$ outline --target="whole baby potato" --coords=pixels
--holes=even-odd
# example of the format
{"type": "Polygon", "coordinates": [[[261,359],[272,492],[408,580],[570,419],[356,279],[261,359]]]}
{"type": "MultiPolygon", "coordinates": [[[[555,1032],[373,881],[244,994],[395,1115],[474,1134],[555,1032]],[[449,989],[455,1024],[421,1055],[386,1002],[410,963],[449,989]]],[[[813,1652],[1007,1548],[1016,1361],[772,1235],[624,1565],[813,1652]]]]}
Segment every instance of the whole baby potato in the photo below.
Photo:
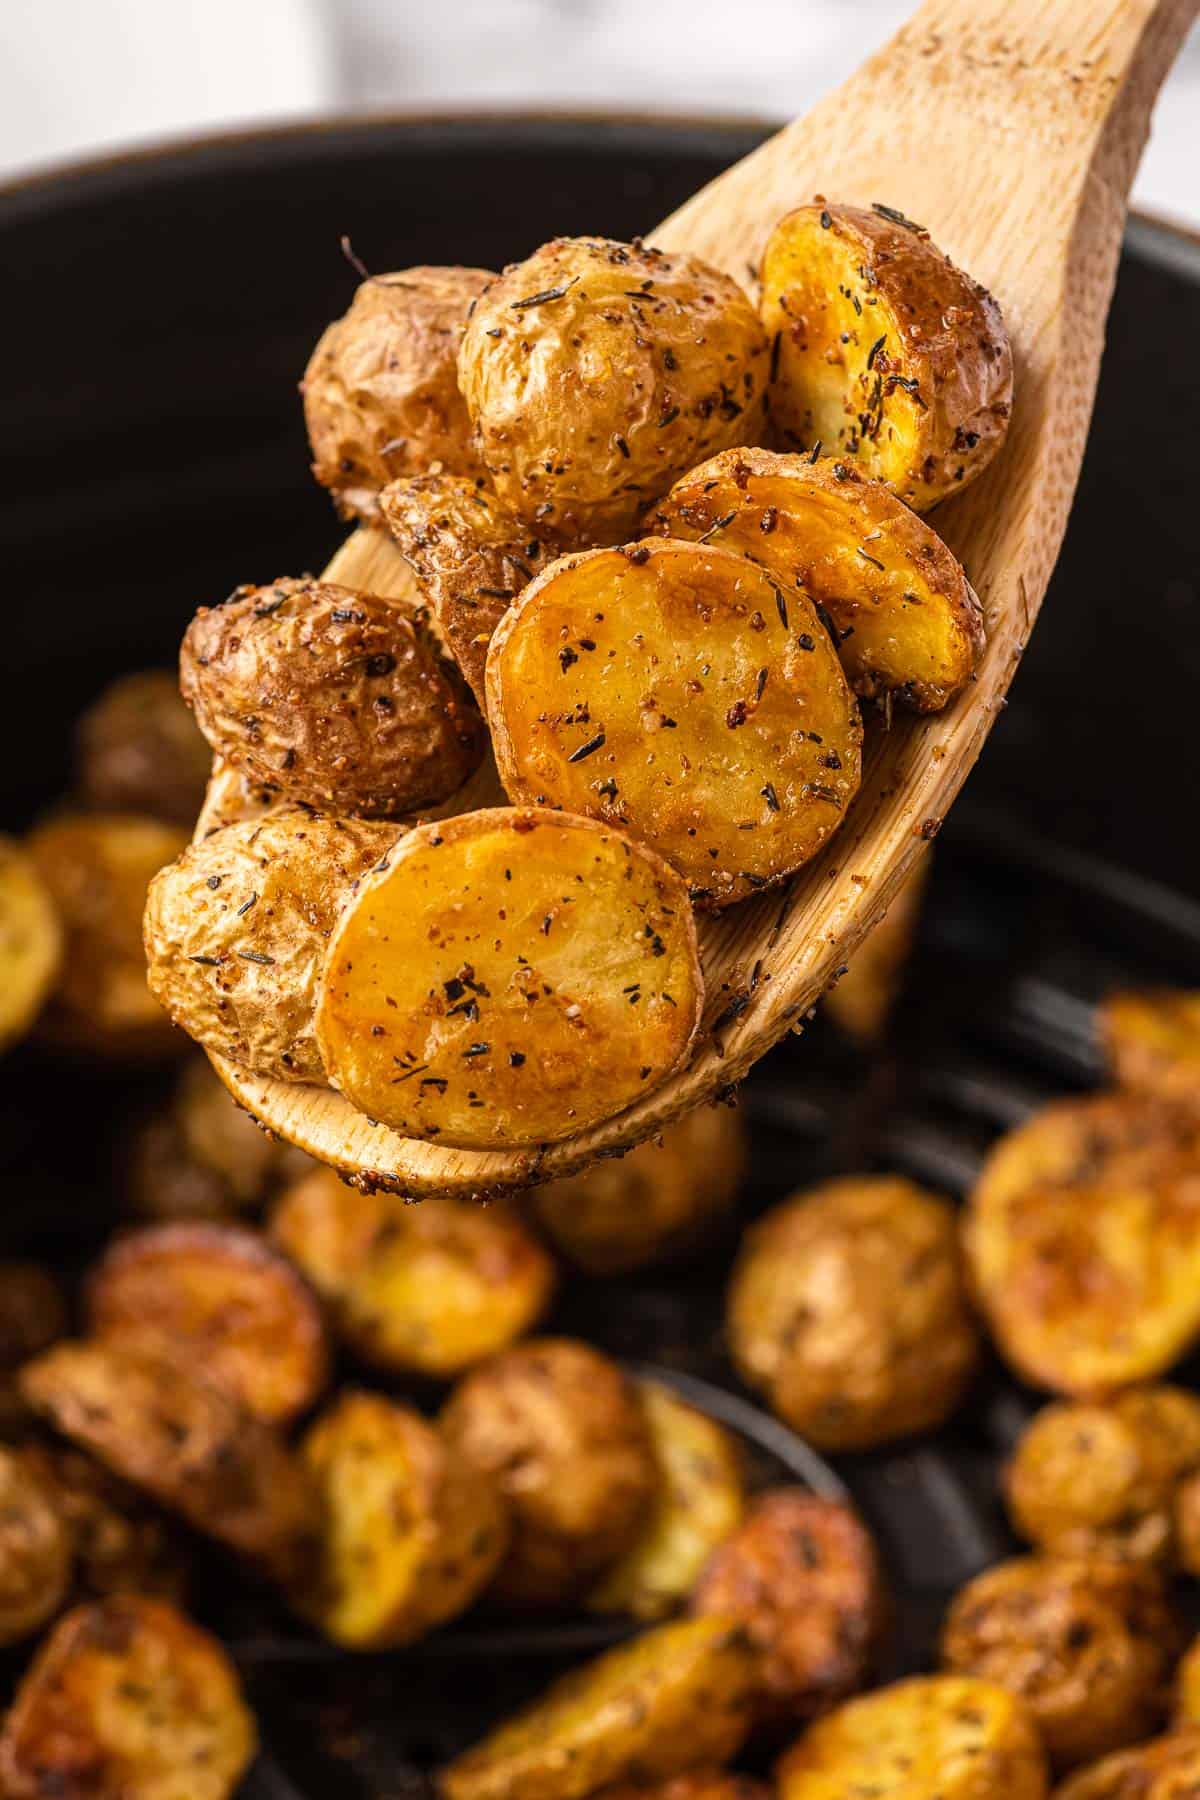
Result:
{"type": "Polygon", "coordinates": [[[85,712],[77,725],[75,758],[80,792],[89,807],[101,811],[135,812],[190,829],[203,803],[212,757],[180,692],[176,671],[149,669],[124,675],[108,686],[85,712]]]}
{"type": "Polygon", "coordinates": [[[564,544],[612,544],[631,536],[642,508],[692,466],[717,450],[760,440],[769,355],[766,335],[745,293],[731,278],[695,257],[599,238],[557,238],[492,281],[477,303],[463,335],[457,370],[479,448],[500,499],[538,531],[564,544]]]}

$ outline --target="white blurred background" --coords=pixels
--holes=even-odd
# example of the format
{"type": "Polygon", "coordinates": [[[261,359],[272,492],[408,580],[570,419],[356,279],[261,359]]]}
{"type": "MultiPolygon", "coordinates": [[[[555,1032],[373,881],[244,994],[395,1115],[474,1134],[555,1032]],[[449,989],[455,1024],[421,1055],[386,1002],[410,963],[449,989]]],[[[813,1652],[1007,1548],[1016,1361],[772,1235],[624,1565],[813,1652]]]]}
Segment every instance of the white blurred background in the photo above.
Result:
{"type": "MultiPolygon", "coordinates": [[[[913,8],[909,0],[0,0],[0,178],[68,158],[222,126],[306,118],[335,111],[588,106],[671,114],[703,111],[782,120],[799,111],[845,75],[913,8]]],[[[1200,38],[1195,33],[1162,100],[1134,199],[1148,210],[1200,227],[1200,38]]]]}

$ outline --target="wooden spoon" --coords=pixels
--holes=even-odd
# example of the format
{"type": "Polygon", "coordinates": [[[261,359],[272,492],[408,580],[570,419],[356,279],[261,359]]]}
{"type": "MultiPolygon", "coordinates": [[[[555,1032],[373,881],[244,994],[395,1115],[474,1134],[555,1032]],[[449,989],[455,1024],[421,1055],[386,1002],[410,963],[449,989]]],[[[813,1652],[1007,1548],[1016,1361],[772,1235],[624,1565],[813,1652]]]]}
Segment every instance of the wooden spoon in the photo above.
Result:
{"type": "MultiPolygon", "coordinates": [[[[1016,368],[1013,424],[1004,449],[973,487],[936,510],[935,527],[961,559],[984,604],[990,640],[975,682],[942,714],[900,718],[875,743],[849,820],[821,856],[777,892],[702,922],[702,956],[709,991],[704,1034],[690,1067],[629,1111],[566,1142],[524,1153],[461,1151],[407,1139],[371,1123],[333,1091],[274,1082],[218,1060],[218,1071],[237,1099],[276,1133],[360,1180],[411,1194],[490,1194],[562,1173],[642,1140],[681,1113],[726,1091],[784,1033],[797,1027],[885,910],[922,847],[936,832],[1002,707],[1056,560],[1075,488],[1089,422],[1129,191],[1156,96],[1200,0],[927,0],[908,23],[841,88],[696,195],[650,236],[664,248],[692,250],[746,280],[779,216],[817,194],[852,203],[886,202],[927,226],[935,242],[998,297],[1012,337],[1016,368]]],[[[411,592],[408,569],[382,534],[360,530],[333,559],[328,578],[379,592],[411,592]]]]}

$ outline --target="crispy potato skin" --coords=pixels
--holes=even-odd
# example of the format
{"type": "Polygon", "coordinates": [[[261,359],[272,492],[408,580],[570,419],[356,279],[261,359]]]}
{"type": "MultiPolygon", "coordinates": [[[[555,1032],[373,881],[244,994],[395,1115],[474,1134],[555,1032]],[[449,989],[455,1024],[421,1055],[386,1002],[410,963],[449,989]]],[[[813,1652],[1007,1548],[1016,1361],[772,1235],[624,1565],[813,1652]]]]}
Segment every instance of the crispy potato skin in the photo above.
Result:
{"type": "Polygon", "coordinates": [[[394,540],[416,574],[455,659],[481,707],[485,705],[486,652],[492,635],[509,604],[545,563],[548,549],[528,526],[500,504],[486,481],[448,474],[424,474],[391,483],[379,496],[380,509],[394,540]]]}
{"type": "Polygon", "coordinates": [[[964,1294],[953,1209],[900,1177],[848,1177],[795,1196],[774,1208],[747,1233],[732,1277],[726,1310],[732,1356],[746,1380],[766,1393],[774,1409],[793,1427],[827,1450],[861,1449],[933,1427],[953,1413],[975,1368],[979,1341],[964,1294]]]}
{"type": "Polygon", "coordinates": [[[70,1588],[73,1562],[72,1532],[56,1502],[54,1490],[21,1452],[0,1446],[0,1647],[16,1643],[47,1621],[64,1604],[70,1588]]]}
{"type": "Polygon", "coordinates": [[[81,717],[76,730],[75,756],[78,788],[88,808],[104,812],[132,812],[190,830],[203,802],[211,768],[211,755],[181,694],[175,671],[152,669],[124,675],[107,687],[81,717]]]}
{"type": "Polygon", "coordinates": [[[721,1764],[736,1753],[750,1726],[757,1692],[757,1661],[742,1634],[727,1621],[707,1617],[662,1625],[560,1679],[541,1698],[441,1771],[440,1800],[581,1800],[632,1777],[649,1784],[706,1765],[721,1764]]]}
{"type": "Polygon", "coordinates": [[[767,337],[745,293],[731,278],[696,258],[598,238],[559,239],[505,270],[481,295],[464,333],[457,369],[478,445],[500,499],[537,531],[565,545],[617,542],[630,535],[643,505],[706,456],[727,447],[762,437],[768,365],[767,337]]]}
{"type": "Polygon", "coordinates": [[[20,1456],[53,1496],[54,1507],[68,1531],[74,1554],[74,1598],[101,1598],[119,1592],[141,1592],[182,1604],[189,1581],[188,1556],[178,1534],[138,1491],[109,1472],[100,1462],[70,1446],[46,1441],[21,1445],[20,1456]]]}
{"type": "Polygon", "coordinates": [[[963,1232],[973,1289],[1005,1358],[1031,1384],[1078,1398],[1099,1398],[1165,1373],[1200,1333],[1200,1119],[1134,1095],[1115,1093],[1069,1099],[1047,1106],[992,1148],[970,1199],[963,1232]]]}
{"type": "Polygon", "coordinates": [[[1065,1556],[1096,1556],[1166,1564],[1175,1557],[1174,1496],[1180,1477],[1200,1466],[1200,1399],[1183,1389],[1159,1386],[1123,1392],[1104,1402],[1055,1403],[1042,1409],[1022,1435],[1005,1475],[1008,1512],[1017,1532],[1041,1549],[1065,1556]]]}
{"type": "Polygon", "coordinates": [[[318,1508],[304,1473],[273,1429],[257,1419],[195,1365],[146,1349],[99,1342],[63,1341],[24,1367],[20,1387],[27,1401],[62,1434],[197,1528],[284,1578],[309,1564],[317,1538],[318,1508]]]}
{"type": "Polygon", "coordinates": [[[499,623],[488,654],[487,695],[497,766],[510,798],[561,807],[619,825],[657,850],[683,875],[698,906],[722,906],[773,884],[810,859],[841,823],[861,776],[861,719],[830,640],[805,594],[783,591],[761,567],[728,550],[655,537],[636,545],[560,558],[529,585],[499,623]]]}
{"type": "Polygon", "coordinates": [[[229,1800],[256,1752],[256,1731],[235,1670],[218,1641],[164,1602],[130,1594],[78,1607],[58,1623],[23,1678],[0,1737],[0,1779],[11,1800],[135,1800],[229,1800]]]}
{"type": "Polygon", "coordinates": [[[687,474],[645,515],[644,528],[655,535],[717,544],[759,562],[789,597],[798,589],[827,613],[842,666],[855,693],[866,699],[889,694],[920,713],[941,710],[969,679],[986,646],[982,608],[956,558],[929,527],[885,487],[844,463],[756,448],[723,451],[687,474]]]}
{"type": "Polygon", "coordinates": [[[712,1557],[693,1596],[692,1611],[738,1619],[761,1656],[765,1694],[764,1716],[773,1723],[796,1722],[819,1717],[863,1686],[888,1612],[882,1572],[871,1534],[850,1507],[793,1487],[774,1490],[756,1498],[742,1523],[712,1557]]]}
{"type": "Polygon", "coordinates": [[[1044,1752],[1029,1712],[1011,1693],[993,1683],[969,1677],[937,1675],[907,1679],[851,1701],[812,1725],[776,1766],[777,1800],[841,1800],[863,1788],[896,1800],[1043,1800],[1047,1784],[1044,1752]]]}
{"type": "Polygon", "coordinates": [[[325,1072],[312,1025],[319,977],[339,910],[355,883],[389,853],[400,835],[397,826],[328,817],[290,806],[222,829],[190,847],[151,884],[144,925],[150,987],[174,1020],[201,1045],[259,1072],[292,1081],[325,1082],[325,1072]]]}
{"type": "Polygon", "coordinates": [[[1178,1631],[1157,1574],[1134,1564],[1039,1556],[1013,1559],[984,1571],[960,1591],[949,1611],[942,1635],[942,1659],[948,1670],[993,1681],[1015,1693],[1029,1709],[1055,1766],[1065,1770],[1145,1738],[1163,1718],[1171,1660],[1178,1646],[1178,1631]]]}
{"type": "Polygon", "coordinates": [[[87,1286],[87,1312],[91,1332],[112,1344],[170,1349],[200,1366],[252,1413],[274,1424],[286,1424],[313,1405],[328,1379],[329,1355],[323,1319],[316,1297],[291,1262],[275,1252],[258,1233],[234,1224],[181,1222],[152,1226],[115,1240],[91,1272],[87,1286]]]}
{"type": "Polygon", "coordinates": [[[666,1126],[660,1136],[635,1147],[623,1157],[596,1162],[577,1175],[563,1177],[532,1190],[530,1200],[537,1222],[560,1252],[588,1274],[610,1275],[653,1265],[696,1244],[731,1209],[743,1176],[746,1157],[745,1136],[738,1113],[727,1105],[703,1106],[666,1126]]]}
{"type": "Polygon", "coordinates": [[[1163,989],[1113,994],[1100,1007],[1098,1016],[1099,1032],[1112,1073],[1120,1087],[1200,1109],[1200,992],[1163,989]]]}
{"type": "Polygon", "coordinates": [[[0,1052],[22,1038],[33,1024],[60,971],[64,950],[63,933],[49,886],[43,879],[32,857],[16,841],[0,835],[0,1052]]]}
{"type": "Polygon", "coordinates": [[[819,442],[827,456],[856,460],[864,472],[883,481],[906,503],[922,513],[981,473],[1004,441],[1012,408],[1013,356],[1000,311],[990,295],[939,251],[924,231],[865,209],[820,203],[797,209],[780,220],[767,244],[762,267],[761,318],[775,345],[770,403],[772,429],[788,449],[811,449],[819,442]]]}
{"type": "Polygon", "coordinates": [[[483,1476],[497,1481],[513,1512],[513,1541],[492,1590],[506,1602],[524,1606],[552,1605],[567,1599],[632,1544],[655,1489],[656,1471],[650,1437],[635,1387],[612,1360],[583,1342],[551,1337],[514,1346],[468,1374],[453,1392],[440,1417],[443,1431],[467,1462],[483,1476]]]}
{"type": "Polygon", "coordinates": [[[365,1194],[346,1185],[332,1170],[316,1168],[286,1191],[272,1215],[272,1237],[327,1302],[339,1335],[369,1364],[392,1373],[450,1378],[509,1345],[532,1327],[547,1306],[556,1281],[553,1262],[515,1213],[499,1204],[485,1210],[473,1202],[431,1198],[414,1206],[386,1193],[365,1194]]]}
{"type": "Polygon", "coordinates": [[[456,266],[418,266],[364,280],[345,315],[329,325],[312,353],[301,384],[315,479],[331,491],[342,517],[376,518],[378,490],[395,478],[443,464],[454,473],[477,473],[479,465],[470,441],[470,423],[457,380],[456,361],[467,313],[492,278],[491,271],[456,266]]]}
{"type": "Polygon", "coordinates": [[[343,815],[394,818],[445,799],[464,783],[482,759],[486,731],[456,668],[447,661],[421,609],[316,580],[280,580],[268,586],[240,590],[220,607],[200,608],[184,636],[180,669],[181,689],[215,755],[256,781],[273,784],[286,798],[343,815]]]}
{"type": "Polygon", "coordinates": [[[695,928],[684,885],[665,862],[620,832],[586,819],[539,810],[497,807],[414,828],[346,908],[327,955],[317,1012],[317,1041],[330,1083],[370,1117],[412,1136],[466,1148],[527,1147],[562,1138],[619,1112],[683,1064],[698,1026],[703,993],[695,928]]]}
{"type": "Polygon", "coordinates": [[[101,1059],[154,1059],[177,1052],[183,1044],[148,986],[141,937],[141,918],[151,880],[186,846],[185,834],[161,821],[128,814],[61,815],[38,826],[27,841],[30,855],[59,915],[66,941],[61,966],[39,1029],[54,1042],[101,1059]]]}
{"type": "Polygon", "coordinates": [[[1074,1773],[1054,1790],[1053,1800],[1189,1800],[1200,1780],[1200,1732],[1185,1729],[1132,1749],[1120,1751],[1074,1773]]]}

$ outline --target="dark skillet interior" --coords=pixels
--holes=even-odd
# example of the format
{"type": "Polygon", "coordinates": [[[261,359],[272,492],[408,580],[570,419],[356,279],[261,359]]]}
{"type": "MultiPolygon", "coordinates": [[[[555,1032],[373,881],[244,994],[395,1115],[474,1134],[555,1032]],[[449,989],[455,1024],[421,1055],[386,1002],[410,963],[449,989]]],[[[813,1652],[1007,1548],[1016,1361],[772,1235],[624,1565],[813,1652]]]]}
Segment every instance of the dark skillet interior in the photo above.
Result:
{"type": "MultiPolygon", "coordinates": [[[[643,123],[494,120],[354,125],[235,140],[92,168],[0,193],[6,362],[0,467],[0,556],[6,582],[5,703],[0,710],[0,827],[17,828],[65,787],[73,717],[111,675],[172,660],[189,613],[236,585],[322,566],[341,531],[308,474],[296,383],[318,330],[347,304],[356,279],[337,249],[343,232],[372,270],[440,260],[499,266],[557,231],[629,235],[646,228],[756,141],[753,130],[643,123]]],[[[1012,701],[943,837],[916,959],[890,1044],[872,1060],[852,1055],[822,1026],[775,1051],[746,1086],[754,1149],[747,1213],[832,1170],[888,1165],[961,1193],[989,1139],[1045,1097],[1098,1079],[1089,1004],[1116,981],[1200,981],[1200,848],[1194,824],[1194,714],[1200,689],[1200,537],[1195,516],[1194,422],[1200,402],[1200,248],[1141,224],[1126,242],[1091,444],[1065,551],[1012,701]]],[[[460,1653],[334,1663],[239,1604],[229,1629],[256,1642],[253,1684],[271,1754],[251,1783],[254,1794],[363,1797],[421,1792],[421,1770],[544,1680],[554,1659],[460,1653]]],[[[923,1666],[948,1592],[1008,1545],[995,1497],[996,1466],[1032,1401],[993,1369],[965,1417],[939,1439],[840,1467],[882,1537],[900,1594],[892,1669],[923,1666]]],[[[28,1053],[10,1060],[0,1098],[0,1165],[7,1204],[0,1239],[75,1263],[110,1226],[115,1142],[153,1083],[57,1070],[28,1053]]],[[[617,1350],[729,1382],[718,1339],[727,1244],[671,1273],[572,1286],[553,1323],[617,1350]]]]}

